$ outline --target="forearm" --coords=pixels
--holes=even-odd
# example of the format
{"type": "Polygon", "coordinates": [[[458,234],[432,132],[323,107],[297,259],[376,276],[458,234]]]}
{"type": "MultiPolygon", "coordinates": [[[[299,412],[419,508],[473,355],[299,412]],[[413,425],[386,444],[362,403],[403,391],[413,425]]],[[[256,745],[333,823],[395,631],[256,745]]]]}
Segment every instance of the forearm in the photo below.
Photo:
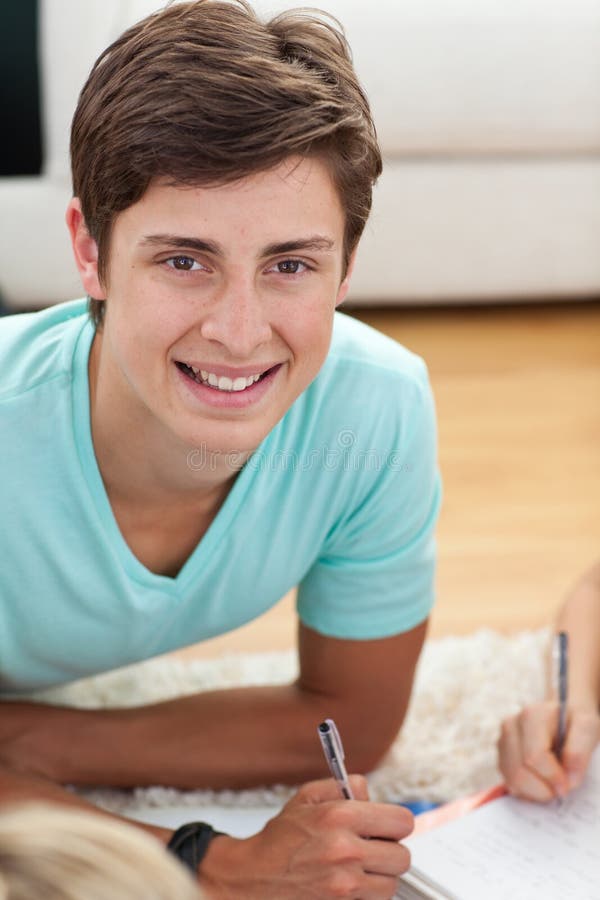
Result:
{"type": "MultiPolygon", "coordinates": [[[[375,760],[370,758],[369,729],[364,728],[365,711],[359,700],[354,710],[347,701],[301,689],[294,685],[205,692],[137,709],[89,711],[25,704],[14,705],[13,712],[23,714],[18,751],[13,744],[11,754],[19,758],[18,768],[61,783],[107,785],[126,787],[161,784],[186,789],[210,787],[239,789],[269,783],[298,783],[328,774],[316,732],[319,721],[326,716],[334,716],[344,736],[349,765],[354,772],[371,768],[375,760]]],[[[377,721],[377,709],[368,707],[368,718],[377,721]]]]}
{"type": "MultiPolygon", "coordinates": [[[[10,769],[5,766],[0,766],[0,807],[24,803],[44,803],[88,810],[104,817],[115,818],[120,818],[89,803],[81,797],[46,779],[36,776],[23,774],[10,769]]],[[[137,822],[130,822],[160,840],[166,844],[173,832],[169,829],[137,822]]]]}
{"type": "Polygon", "coordinates": [[[557,629],[567,631],[569,635],[569,696],[571,705],[586,708],[600,709],[600,563],[585,574],[570,593],[557,619],[557,629]]]}
{"type": "Polygon", "coordinates": [[[199,788],[242,788],[265,783],[297,783],[327,774],[316,732],[317,723],[326,715],[336,716],[348,743],[350,720],[342,704],[290,685],[205,692],[137,709],[86,711],[29,704],[7,704],[8,713],[22,714],[18,751],[14,744],[11,751],[16,768],[60,783],[85,784],[107,784],[124,787],[165,784],[184,789],[199,788]]]}
{"type": "Polygon", "coordinates": [[[319,721],[327,714],[339,717],[343,712],[343,705],[303,690],[297,685],[281,685],[208,692],[144,708],[138,712],[135,742],[147,745],[146,761],[150,778],[182,788],[204,787],[241,789],[269,783],[295,784],[327,775],[327,770],[316,732],[319,721]]]}

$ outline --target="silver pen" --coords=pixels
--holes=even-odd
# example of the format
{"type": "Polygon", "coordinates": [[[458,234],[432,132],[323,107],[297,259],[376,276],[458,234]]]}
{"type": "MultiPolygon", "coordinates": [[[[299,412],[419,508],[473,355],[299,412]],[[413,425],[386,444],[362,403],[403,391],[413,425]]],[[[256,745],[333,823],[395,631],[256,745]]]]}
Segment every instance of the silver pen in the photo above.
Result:
{"type": "Polygon", "coordinates": [[[559,715],[557,731],[554,746],[554,753],[560,762],[566,737],[567,725],[568,668],[568,633],[560,630],[555,637],[554,652],[554,665],[556,690],[559,706],[559,715]]]}
{"type": "Polygon", "coordinates": [[[318,732],[325,757],[332,775],[336,781],[344,798],[347,799],[355,799],[349,781],[348,776],[344,762],[344,750],[338,730],[333,720],[328,718],[323,721],[318,727],[318,732]]]}

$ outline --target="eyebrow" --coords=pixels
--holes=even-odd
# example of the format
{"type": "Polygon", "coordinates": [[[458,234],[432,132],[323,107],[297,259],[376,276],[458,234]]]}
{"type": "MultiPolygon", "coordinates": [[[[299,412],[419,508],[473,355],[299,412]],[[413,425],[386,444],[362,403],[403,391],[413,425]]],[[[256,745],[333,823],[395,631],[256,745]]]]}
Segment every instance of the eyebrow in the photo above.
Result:
{"type": "MultiPolygon", "coordinates": [[[[160,246],[175,249],[190,249],[203,253],[208,253],[218,256],[223,256],[223,251],[217,243],[209,240],[190,236],[171,234],[152,234],[143,236],[139,243],[142,246],[160,246]]],[[[335,248],[335,241],[323,235],[311,235],[313,236],[282,242],[274,242],[265,247],[262,256],[270,256],[285,253],[305,251],[332,252],[335,248]]]]}
{"type": "Polygon", "coordinates": [[[211,241],[192,237],[166,233],[164,234],[157,234],[145,235],[139,242],[139,246],[160,246],[175,249],[187,248],[202,252],[207,252],[217,255],[222,255],[220,248],[217,244],[211,241]]]}
{"type": "Polygon", "coordinates": [[[335,242],[331,239],[324,236],[316,235],[303,239],[292,240],[284,242],[268,244],[264,251],[264,256],[276,255],[282,253],[305,251],[330,252],[335,249],[335,242]]]}

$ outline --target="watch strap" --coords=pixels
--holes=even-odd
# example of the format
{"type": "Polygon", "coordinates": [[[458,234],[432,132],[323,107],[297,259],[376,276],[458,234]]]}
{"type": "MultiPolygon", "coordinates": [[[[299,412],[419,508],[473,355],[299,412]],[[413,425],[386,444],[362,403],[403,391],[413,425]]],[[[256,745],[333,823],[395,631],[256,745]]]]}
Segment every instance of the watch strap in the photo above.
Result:
{"type": "Polygon", "coordinates": [[[200,864],[207,851],[209,844],[213,838],[225,833],[216,830],[209,824],[202,822],[192,822],[180,826],[173,834],[167,845],[168,849],[196,875],[200,864]]]}

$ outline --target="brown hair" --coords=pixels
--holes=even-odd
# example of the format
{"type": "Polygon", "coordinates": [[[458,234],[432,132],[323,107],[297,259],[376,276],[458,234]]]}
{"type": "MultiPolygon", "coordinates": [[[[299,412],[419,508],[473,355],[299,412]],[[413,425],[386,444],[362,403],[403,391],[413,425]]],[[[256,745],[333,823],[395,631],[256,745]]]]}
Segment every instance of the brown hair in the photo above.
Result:
{"type": "MultiPolygon", "coordinates": [[[[74,194],[80,198],[85,223],[98,248],[98,276],[106,281],[111,227],[116,215],[140,200],[153,178],[166,177],[175,185],[220,185],[272,167],[291,156],[318,155],[328,164],[346,215],[344,251],[346,264],[360,237],[371,208],[372,187],[381,170],[381,157],[368,102],[354,71],[349,47],[338,22],[322,12],[305,9],[289,10],[263,23],[245,0],[198,0],[173,4],[131,27],[99,56],[80,95],[72,126],[71,155],[74,194]]],[[[90,300],[90,312],[97,326],[103,321],[104,301],[90,300]]]]}

